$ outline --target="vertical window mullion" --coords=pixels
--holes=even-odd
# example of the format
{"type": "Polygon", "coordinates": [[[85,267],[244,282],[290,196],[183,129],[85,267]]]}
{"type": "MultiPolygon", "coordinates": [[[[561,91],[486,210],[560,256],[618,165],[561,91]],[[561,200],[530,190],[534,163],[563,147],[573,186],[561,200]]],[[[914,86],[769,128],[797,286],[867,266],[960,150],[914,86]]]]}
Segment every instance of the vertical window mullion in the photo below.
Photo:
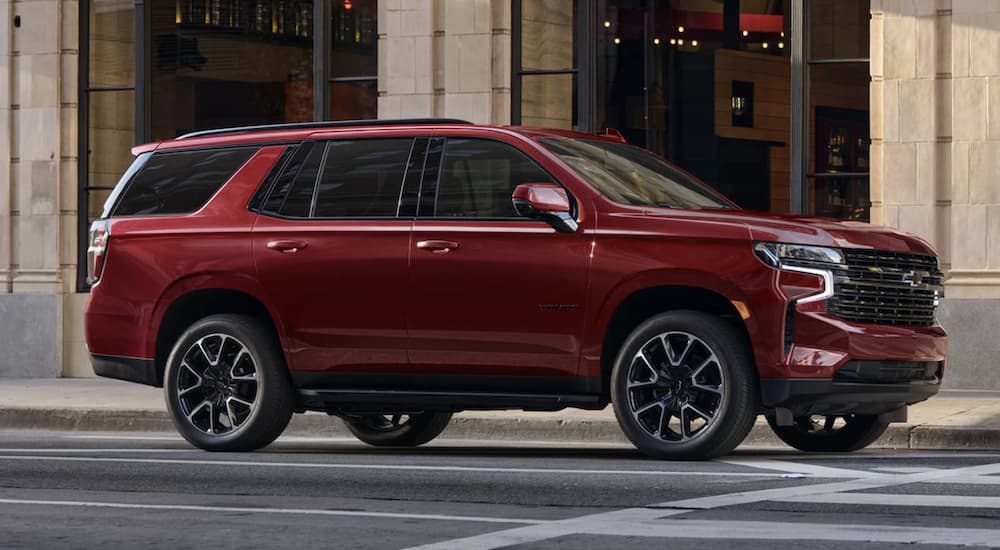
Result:
{"type": "Polygon", "coordinates": [[[314,120],[328,120],[330,116],[329,84],[330,76],[330,61],[332,49],[331,22],[331,0],[318,0],[314,2],[313,26],[314,30],[313,43],[313,74],[314,120]]]}
{"type": "Polygon", "coordinates": [[[89,36],[89,24],[90,0],[81,0],[78,4],[78,33],[79,37],[78,62],[78,114],[77,187],[77,267],[76,288],[78,292],[87,290],[88,286],[86,280],[87,251],[89,236],[89,195],[88,189],[89,137],[89,57],[90,53],[89,36]]]}

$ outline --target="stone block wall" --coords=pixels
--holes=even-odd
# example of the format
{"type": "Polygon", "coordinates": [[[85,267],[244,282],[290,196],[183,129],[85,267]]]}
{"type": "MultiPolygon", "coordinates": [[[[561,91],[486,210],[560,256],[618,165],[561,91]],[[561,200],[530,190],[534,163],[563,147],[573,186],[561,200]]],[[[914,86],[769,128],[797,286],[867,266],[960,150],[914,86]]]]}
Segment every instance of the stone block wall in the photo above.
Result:
{"type": "Polygon", "coordinates": [[[67,291],[72,292],[75,279],[77,132],[77,0],[1,1],[0,6],[0,151],[0,332],[5,339],[6,360],[0,363],[0,376],[58,376],[62,369],[63,304],[67,291]]]}
{"type": "Polygon", "coordinates": [[[993,0],[872,0],[871,41],[872,184],[873,220],[924,236],[939,249],[946,274],[946,298],[939,317],[951,336],[947,385],[954,387],[1000,388],[1000,377],[989,358],[1000,355],[995,312],[1000,311],[1000,2],[993,0]]]}
{"type": "Polygon", "coordinates": [[[465,119],[478,123],[508,124],[510,119],[510,0],[385,0],[379,2],[379,118],[444,117],[465,119]]]}

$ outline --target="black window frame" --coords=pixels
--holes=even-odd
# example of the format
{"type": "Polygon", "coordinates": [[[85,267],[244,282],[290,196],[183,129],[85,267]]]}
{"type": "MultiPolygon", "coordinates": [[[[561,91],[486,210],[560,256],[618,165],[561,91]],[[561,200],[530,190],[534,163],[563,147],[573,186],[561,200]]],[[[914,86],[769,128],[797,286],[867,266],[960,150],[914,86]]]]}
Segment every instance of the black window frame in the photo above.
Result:
{"type": "MultiPolygon", "coordinates": [[[[412,219],[416,216],[400,216],[404,203],[402,199],[409,183],[410,178],[414,163],[420,163],[420,168],[416,171],[418,182],[422,173],[426,155],[426,149],[422,155],[424,158],[414,159],[413,155],[420,141],[429,136],[402,135],[400,136],[349,136],[334,138],[308,139],[295,144],[296,152],[306,146],[312,147],[321,146],[323,151],[316,177],[312,185],[312,204],[310,208],[310,215],[305,217],[283,215],[278,211],[267,210],[266,206],[275,190],[278,181],[291,161],[293,155],[289,155],[283,166],[274,175],[264,180],[267,188],[259,202],[259,209],[254,211],[260,215],[275,219],[308,222],[363,220],[361,221],[387,221],[412,219]],[[385,140],[411,139],[410,152],[403,172],[395,216],[354,216],[320,217],[313,216],[320,181],[326,166],[329,143],[340,141],[385,140]]],[[[416,198],[419,200],[419,190],[416,198]]]]}
{"type": "Polygon", "coordinates": [[[442,147],[440,153],[432,154],[428,149],[428,160],[425,164],[425,173],[421,184],[419,208],[417,214],[417,219],[422,221],[483,222],[538,222],[548,225],[544,220],[525,216],[505,217],[476,217],[442,216],[426,215],[425,211],[429,208],[432,214],[435,210],[444,162],[448,147],[448,141],[452,139],[470,141],[474,140],[492,142],[507,147],[521,154],[541,172],[547,175],[549,182],[524,182],[528,183],[550,183],[562,187],[566,193],[570,203],[570,215],[573,219],[578,221],[578,202],[574,194],[548,170],[529,153],[516,146],[505,141],[489,137],[478,136],[439,135],[434,137],[442,140],[442,147]],[[436,162],[437,166],[433,178],[427,177],[426,164],[432,164],[436,162]],[[432,191],[425,195],[425,190],[432,191]],[[424,200],[427,196],[431,200],[424,200]]]}

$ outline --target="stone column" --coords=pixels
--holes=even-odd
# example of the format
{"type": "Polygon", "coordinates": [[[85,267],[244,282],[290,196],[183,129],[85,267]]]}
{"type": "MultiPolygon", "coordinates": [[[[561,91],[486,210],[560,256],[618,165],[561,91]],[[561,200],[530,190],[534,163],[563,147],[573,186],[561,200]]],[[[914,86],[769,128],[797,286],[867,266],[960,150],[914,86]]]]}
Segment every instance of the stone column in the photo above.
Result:
{"type": "Polygon", "coordinates": [[[11,133],[12,129],[11,110],[11,90],[13,78],[11,59],[12,42],[13,14],[11,2],[4,0],[0,0],[0,18],[3,22],[0,26],[0,85],[0,294],[11,292],[11,278],[12,252],[11,239],[12,232],[11,215],[12,180],[11,161],[11,133]]]}
{"type": "Polygon", "coordinates": [[[61,89],[63,58],[63,0],[35,0],[0,4],[0,11],[4,16],[0,63],[0,122],[6,123],[3,133],[10,142],[0,142],[0,173],[6,174],[0,206],[0,221],[5,229],[0,238],[0,263],[10,266],[3,278],[11,280],[4,290],[12,293],[0,295],[0,333],[5,353],[0,356],[0,376],[57,377],[62,370],[63,288],[60,224],[61,216],[62,103],[65,90],[61,89]]]}
{"type": "Polygon", "coordinates": [[[871,66],[872,72],[872,180],[873,220],[924,236],[939,249],[946,274],[946,296],[938,316],[952,337],[945,383],[951,387],[1000,388],[1000,377],[993,365],[1000,350],[995,328],[1000,325],[1000,2],[993,0],[872,0],[871,66]]]}
{"type": "Polygon", "coordinates": [[[479,123],[508,124],[510,119],[510,0],[384,0],[379,3],[379,118],[440,117],[462,118],[479,123]]]}
{"type": "Polygon", "coordinates": [[[12,59],[17,83],[12,92],[13,130],[12,134],[13,150],[12,169],[14,177],[13,255],[16,266],[12,289],[16,293],[60,293],[62,289],[59,248],[60,198],[60,132],[61,2],[56,0],[37,0],[15,3],[15,16],[21,17],[21,27],[13,30],[14,55],[12,59]]]}

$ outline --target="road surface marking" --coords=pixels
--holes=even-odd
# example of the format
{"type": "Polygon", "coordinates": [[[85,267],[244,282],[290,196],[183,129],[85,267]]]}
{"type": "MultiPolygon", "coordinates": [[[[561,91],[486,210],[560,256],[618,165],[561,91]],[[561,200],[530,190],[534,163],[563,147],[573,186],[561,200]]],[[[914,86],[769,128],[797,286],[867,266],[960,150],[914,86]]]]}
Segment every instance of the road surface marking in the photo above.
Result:
{"type": "Polygon", "coordinates": [[[820,465],[762,458],[724,458],[717,461],[728,464],[751,468],[780,471],[790,473],[805,474],[809,477],[840,478],[855,479],[878,476],[887,474],[873,472],[866,470],[860,470],[828,467],[820,465]]]}
{"type": "Polygon", "coordinates": [[[185,459],[96,457],[26,455],[0,455],[0,460],[87,462],[200,465],[299,468],[367,470],[437,471],[446,472],[476,472],[526,474],[569,474],[631,476],[697,476],[720,477],[781,478],[782,474],[776,473],[750,472],[669,471],[659,470],[611,470],[548,468],[521,468],[413,465],[409,464],[364,464],[289,462],[243,461],[185,459]]]}
{"type": "MultiPolygon", "coordinates": [[[[783,502],[811,503],[824,504],[845,504],[889,506],[944,507],[1000,509],[1000,497],[951,495],[893,494],[871,493],[835,493],[837,494],[814,495],[803,497],[791,497],[779,500],[783,502]]],[[[1000,545],[1000,537],[996,541],[1000,545]]]]}
{"type": "MultiPolygon", "coordinates": [[[[685,538],[813,540],[954,544],[976,546],[995,546],[1000,539],[1000,530],[925,528],[890,526],[849,526],[826,524],[676,520],[657,520],[668,515],[679,515],[697,510],[793,498],[815,503],[817,497],[841,492],[870,489],[959,478],[971,478],[1000,473],[1000,463],[989,464],[908,474],[884,474],[846,481],[744,492],[666,502],[642,508],[635,508],[552,522],[545,525],[516,528],[411,548],[410,550],[444,550],[458,548],[474,550],[491,550],[511,545],[535,542],[575,534],[685,538]],[[655,515],[656,508],[660,508],[664,516],[655,515]]],[[[780,466],[793,471],[808,470],[811,465],[789,462],[780,466]]],[[[769,461],[761,461],[762,465],[772,468],[778,466],[769,461]]],[[[864,477],[868,472],[858,471],[864,477]]]]}
{"type": "Polygon", "coordinates": [[[387,518],[488,523],[519,524],[537,525],[547,523],[553,520],[542,520],[473,516],[372,512],[347,510],[276,508],[217,506],[209,506],[170,504],[153,504],[87,501],[8,499],[0,498],[0,504],[80,507],[93,508],[138,509],[207,512],[214,513],[224,512],[245,513],[314,515],[325,516],[373,517],[387,518]]]}
{"type": "Polygon", "coordinates": [[[714,520],[666,520],[653,522],[592,522],[579,534],[643,537],[748,540],[788,540],[920,544],[934,544],[954,546],[996,547],[1000,540],[1000,530],[886,525],[846,524],[714,520]]]}

